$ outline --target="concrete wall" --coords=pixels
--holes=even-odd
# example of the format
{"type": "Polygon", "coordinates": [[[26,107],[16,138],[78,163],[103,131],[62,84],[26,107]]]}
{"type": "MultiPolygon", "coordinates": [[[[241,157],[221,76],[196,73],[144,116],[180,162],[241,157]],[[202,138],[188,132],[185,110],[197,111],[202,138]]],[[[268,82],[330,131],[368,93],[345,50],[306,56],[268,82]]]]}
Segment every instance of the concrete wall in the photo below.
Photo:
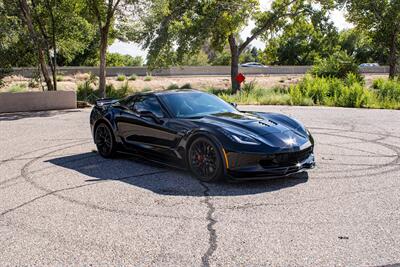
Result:
{"type": "Polygon", "coordinates": [[[34,92],[12,93],[0,93],[0,113],[6,112],[29,111],[52,110],[68,109],[72,109],[76,108],[76,93],[73,91],[45,91],[43,92],[34,92]]]}
{"type": "MultiPolygon", "coordinates": [[[[185,67],[172,67],[168,69],[161,69],[152,71],[151,74],[155,76],[192,76],[211,75],[230,76],[230,66],[187,66],[185,67]]],[[[240,71],[248,75],[268,75],[301,74],[305,74],[312,66],[271,66],[264,68],[240,68],[240,71]]],[[[123,74],[127,76],[134,74],[141,76],[145,76],[149,71],[144,67],[109,67],[107,70],[107,76],[116,76],[120,74],[123,74]]],[[[99,72],[98,67],[61,67],[58,69],[60,74],[67,75],[73,75],[79,73],[93,73],[97,76],[99,72]]],[[[371,67],[361,68],[361,73],[376,74],[385,74],[389,73],[389,66],[381,66],[379,67],[371,67]]],[[[34,68],[13,68],[13,74],[31,78],[37,70],[34,68]]]]}

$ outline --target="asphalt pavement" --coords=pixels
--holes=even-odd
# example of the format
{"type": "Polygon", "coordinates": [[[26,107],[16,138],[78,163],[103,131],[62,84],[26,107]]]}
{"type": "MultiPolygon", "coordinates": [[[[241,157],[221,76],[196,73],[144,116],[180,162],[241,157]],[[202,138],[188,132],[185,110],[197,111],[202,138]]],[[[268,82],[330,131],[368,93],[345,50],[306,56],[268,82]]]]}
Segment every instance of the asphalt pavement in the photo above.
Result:
{"type": "Polygon", "coordinates": [[[315,139],[316,168],[295,177],[275,180],[237,183],[222,182],[215,184],[200,183],[188,173],[145,161],[134,156],[122,155],[115,159],[102,159],[96,152],[89,129],[89,110],[75,110],[4,114],[0,114],[0,266],[28,265],[131,266],[375,266],[392,265],[400,262],[400,111],[313,107],[247,106],[241,109],[279,112],[293,116],[306,124],[315,139]]]}

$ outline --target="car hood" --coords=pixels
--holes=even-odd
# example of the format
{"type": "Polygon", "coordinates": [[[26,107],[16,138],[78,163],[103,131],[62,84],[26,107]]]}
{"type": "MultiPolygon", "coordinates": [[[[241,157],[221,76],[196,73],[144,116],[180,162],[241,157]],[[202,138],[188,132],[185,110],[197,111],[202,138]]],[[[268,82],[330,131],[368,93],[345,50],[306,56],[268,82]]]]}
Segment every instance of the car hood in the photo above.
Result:
{"type": "Polygon", "coordinates": [[[205,116],[199,120],[205,123],[215,125],[216,127],[227,128],[232,127],[253,133],[261,137],[265,142],[267,144],[274,147],[296,147],[301,148],[309,146],[310,144],[308,135],[303,125],[291,118],[282,114],[272,113],[240,112],[235,113],[221,113],[205,116]]]}

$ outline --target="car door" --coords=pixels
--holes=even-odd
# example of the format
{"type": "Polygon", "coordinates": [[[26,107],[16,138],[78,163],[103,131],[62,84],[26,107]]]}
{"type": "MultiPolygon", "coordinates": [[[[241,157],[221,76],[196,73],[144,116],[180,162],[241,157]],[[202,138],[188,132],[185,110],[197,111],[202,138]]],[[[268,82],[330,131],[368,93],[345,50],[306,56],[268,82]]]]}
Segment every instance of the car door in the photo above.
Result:
{"type": "Polygon", "coordinates": [[[158,156],[164,156],[174,154],[172,151],[179,140],[180,136],[176,131],[167,127],[169,119],[166,112],[163,108],[155,95],[150,94],[148,95],[139,95],[133,98],[127,105],[128,105],[126,109],[122,110],[117,121],[119,135],[127,146],[137,148],[141,148],[154,153],[158,156]],[[154,116],[154,117],[143,115],[146,112],[151,112],[154,116]]]}

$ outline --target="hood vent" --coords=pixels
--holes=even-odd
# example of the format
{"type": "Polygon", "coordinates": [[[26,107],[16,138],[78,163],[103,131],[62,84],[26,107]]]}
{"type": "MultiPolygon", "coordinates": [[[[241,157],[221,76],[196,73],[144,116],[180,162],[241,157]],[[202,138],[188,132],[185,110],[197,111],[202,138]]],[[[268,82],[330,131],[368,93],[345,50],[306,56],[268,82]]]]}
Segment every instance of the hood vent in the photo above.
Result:
{"type": "Polygon", "coordinates": [[[274,121],[270,120],[268,121],[275,125],[277,125],[279,124],[274,121]]]}
{"type": "Polygon", "coordinates": [[[258,121],[258,123],[264,126],[270,127],[270,125],[262,121],[258,121]]]}

